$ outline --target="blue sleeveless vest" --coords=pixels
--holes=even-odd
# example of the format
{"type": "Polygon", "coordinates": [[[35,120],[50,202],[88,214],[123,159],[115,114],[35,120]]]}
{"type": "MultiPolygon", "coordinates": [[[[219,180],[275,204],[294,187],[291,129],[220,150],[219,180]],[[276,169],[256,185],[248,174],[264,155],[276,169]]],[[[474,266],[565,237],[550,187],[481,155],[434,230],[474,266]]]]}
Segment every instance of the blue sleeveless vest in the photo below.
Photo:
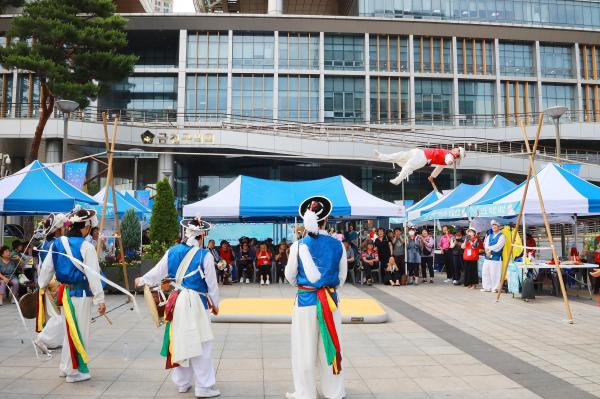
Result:
{"type": "MultiPolygon", "coordinates": [[[[503,236],[502,232],[498,232],[495,236],[493,232],[488,236],[489,245],[492,246],[496,244],[499,240],[500,237],[503,236]]],[[[490,260],[498,261],[502,259],[502,250],[498,251],[492,251],[491,254],[490,260]]]]}
{"type": "MultiPolygon", "coordinates": [[[[59,253],[66,254],[66,251],[60,238],[52,241],[52,254],[56,278],[61,283],[72,285],[71,296],[78,297],[82,297],[84,290],[87,296],[92,296],[87,279],[84,273],[78,269],[68,257],[57,254],[59,253]]],[[[83,262],[83,258],[80,249],[84,241],[84,237],[67,237],[73,257],[83,262]]]]}
{"type": "MultiPolygon", "coordinates": [[[[40,248],[41,250],[45,251],[49,251],[50,248],[55,241],[54,237],[52,239],[44,241],[40,248]]],[[[43,263],[45,259],[48,254],[48,252],[39,252],[39,259],[40,263],[39,264],[41,269],[43,263]]]]}
{"type": "MultiPolygon", "coordinates": [[[[301,259],[298,256],[298,267],[297,284],[300,286],[307,286],[316,288],[329,287],[335,287],[339,285],[339,263],[343,253],[342,244],[335,238],[321,234],[315,238],[308,236],[299,241],[299,245],[303,244],[307,246],[315,264],[321,275],[320,279],[314,283],[311,283],[306,276],[301,259]]],[[[316,306],[317,298],[316,292],[302,292],[298,294],[298,306],[316,306]]],[[[333,296],[337,303],[337,297],[334,293],[333,296]]]]}
{"type": "MultiPolygon", "coordinates": [[[[186,255],[193,247],[181,243],[171,247],[168,251],[168,276],[175,279],[180,263],[186,255]]],[[[206,294],[208,292],[208,288],[206,282],[200,273],[196,273],[191,276],[184,278],[182,282],[182,287],[206,294]]],[[[188,274],[200,267],[200,268],[204,274],[204,266],[203,264],[205,256],[210,252],[205,249],[199,249],[192,259],[188,268],[184,274],[188,274]]],[[[204,295],[200,295],[201,299],[206,309],[208,309],[208,303],[207,299],[204,295]]]]}

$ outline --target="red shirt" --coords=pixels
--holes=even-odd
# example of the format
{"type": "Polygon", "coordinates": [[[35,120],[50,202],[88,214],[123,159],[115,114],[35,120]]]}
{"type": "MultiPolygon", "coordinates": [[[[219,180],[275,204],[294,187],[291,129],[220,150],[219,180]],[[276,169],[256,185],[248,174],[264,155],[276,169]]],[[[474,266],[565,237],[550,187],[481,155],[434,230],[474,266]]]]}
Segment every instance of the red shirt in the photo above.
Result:
{"type": "Polygon", "coordinates": [[[466,260],[471,261],[478,260],[479,258],[479,250],[478,246],[479,246],[478,240],[475,236],[471,240],[467,240],[465,243],[465,248],[463,252],[463,259],[466,260]]]}
{"type": "Polygon", "coordinates": [[[433,148],[425,148],[423,150],[426,157],[430,165],[447,165],[445,158],[448,154],[452,155],[450,150],[441,149],[433,148]]]}
{"type": "Polygon", "coordinates": [[[233,264],[234,260],[234,258],[233,251],[230,249],[226,250],[222,248],[219,248],[219,256],[224,260],[230,265],[233,264]]]}
{"type": "Polygon", "coordinates": [[[257,261],[257,265],[261,266],[270,265],[271,265],[271,253],[268,249],[264,251],[258,251],[256,257],[257,261]]]}

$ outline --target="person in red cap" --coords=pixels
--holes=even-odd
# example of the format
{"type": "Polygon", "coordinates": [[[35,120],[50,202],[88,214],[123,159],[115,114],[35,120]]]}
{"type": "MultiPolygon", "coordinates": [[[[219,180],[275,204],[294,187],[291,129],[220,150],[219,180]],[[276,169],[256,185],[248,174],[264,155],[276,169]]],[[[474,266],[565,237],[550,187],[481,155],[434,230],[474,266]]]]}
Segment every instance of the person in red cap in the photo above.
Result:
{"type": "Polygon", "coordinates": [[[398,186],[403,180],[408,178],[414,171],[426,166],[436,166],[428,178],[431,183],[440,174],[444,167],[454,164],[458,160],[463,160],[466,154],[464,147],[455,147],[450,150],[438,148],[415,148],[411,150],[388,154],[382,154],[376,151],[377,158],[382,161],[388,161],[398,165],[402,168],[396,177],[389,182],[398,186]]]}

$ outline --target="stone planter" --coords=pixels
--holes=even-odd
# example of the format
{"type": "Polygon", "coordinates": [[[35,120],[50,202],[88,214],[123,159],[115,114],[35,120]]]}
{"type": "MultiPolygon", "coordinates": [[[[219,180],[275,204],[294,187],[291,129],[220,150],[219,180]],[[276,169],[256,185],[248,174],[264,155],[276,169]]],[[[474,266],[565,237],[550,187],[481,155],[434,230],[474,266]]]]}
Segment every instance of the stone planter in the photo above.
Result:
{"type": "MultiPolygon", "coordinates": [[[[123,287],[125,286],[123,275],[123,269],[121,265],[114,265],[109,266],[103,266],[102,270],[106,277],[110,280],[123,287]]],[[[128,279],[129,286],[130,290],[133,290],[135,285],[135,279],[141,275],[140,271],[141,267],[140,263],[136,262],[126,267],[128,279]]],[[[108,293],[118,293],[120,292],[108,285],[105,288],[108,293]]]]}

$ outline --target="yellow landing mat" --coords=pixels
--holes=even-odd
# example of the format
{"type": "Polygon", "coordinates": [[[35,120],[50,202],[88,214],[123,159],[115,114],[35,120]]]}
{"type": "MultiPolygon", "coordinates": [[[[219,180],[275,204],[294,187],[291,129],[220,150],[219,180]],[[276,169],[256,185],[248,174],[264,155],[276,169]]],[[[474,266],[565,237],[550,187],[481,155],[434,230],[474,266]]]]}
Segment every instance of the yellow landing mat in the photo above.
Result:
{"type": "MultiPolygon", "coordinates": [[[[219,307],[220,312],[218,316],[212,318],[213,322],[263,323],[290,323],[295,298],[226,298],[221,301],[219,307]]],[[[385,311],[376,300],[368,298],[341,298],[340,308],[341,310],[343,323],[363,323],[367,324],[378,323],[383,323],[387,321],[387,315],[385,311]]]]}

